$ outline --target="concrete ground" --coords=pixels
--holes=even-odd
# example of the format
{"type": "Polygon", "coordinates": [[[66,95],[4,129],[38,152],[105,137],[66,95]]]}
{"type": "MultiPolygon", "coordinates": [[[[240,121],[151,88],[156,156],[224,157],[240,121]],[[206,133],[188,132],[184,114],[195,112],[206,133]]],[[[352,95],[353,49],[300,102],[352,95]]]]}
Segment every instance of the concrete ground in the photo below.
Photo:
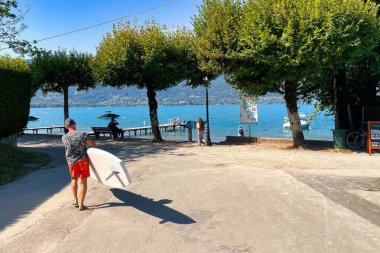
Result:
{"type": "Polygon", "coordinates": [[[258,144],[253,145],[200,147],[195,144],[177,143],[153,144],[145,140],[112,141],[104,140],[97,142],[99,148],[112,152],[124,160],[134,182],[124,189],[110,189],[91,180],[87,200],[90,210],[80,211],[71,205],[70,180],[60,139],[52,136],[24,136],[18,145],[53,155],[54,160],[49,169],[38,170],[21,179],[0,188],[0,252],[249,252],[380,252],[380,180],[379,155],[371,157],[364,153],[336,152],[332,150],[295,150],[282,146],[258,144]]]}

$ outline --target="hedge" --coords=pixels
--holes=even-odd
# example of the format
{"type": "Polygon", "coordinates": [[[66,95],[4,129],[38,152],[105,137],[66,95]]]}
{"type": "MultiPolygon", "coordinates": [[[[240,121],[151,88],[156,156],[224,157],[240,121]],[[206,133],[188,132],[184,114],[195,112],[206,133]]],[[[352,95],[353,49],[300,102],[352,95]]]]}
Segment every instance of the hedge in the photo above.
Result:
{"type": "Polygon", "coordinates": [[[30,107],[31,93],[32,77],[30,72],[6,69],[0,69],[0,139],[19,132],[27,125],[28,121],[30,107]]]}

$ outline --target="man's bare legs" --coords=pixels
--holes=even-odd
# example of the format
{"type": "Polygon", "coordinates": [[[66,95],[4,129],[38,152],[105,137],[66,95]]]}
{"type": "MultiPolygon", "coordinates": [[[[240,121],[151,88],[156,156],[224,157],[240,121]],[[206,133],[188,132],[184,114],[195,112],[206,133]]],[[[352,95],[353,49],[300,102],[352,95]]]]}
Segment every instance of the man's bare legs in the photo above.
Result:
{"type": "Polygon", "coordinates": [[[78,196],[77,198],[78,183],[77,185],[78,178],[72,178],[71,181],[71,187],[73,198],[73,203],[76,207],[78,204],[78,196]]]}
{"type": "Polygon", "coordinates": [[[80,203],[79,204],[79,208],[80,210],[84,210],[85,209],[84,202],[87,191],[87,178],[80,178],[80,184],[81,188],[79,198],[80,203]]]}
{"type": "Polygon", "coordinates": [[[87,190],[87,178],[79,178],[80,189],[79,198],[79,204],[78,201],[78,194],[77,196],[78,188],[78,178],[72,178],[71,183],[71,187],[73,198],[73,204],[76,205],[80,204],[79,205],[80,210],[81,210],[85,209],[84,202],[86,196],[87,190]]]}

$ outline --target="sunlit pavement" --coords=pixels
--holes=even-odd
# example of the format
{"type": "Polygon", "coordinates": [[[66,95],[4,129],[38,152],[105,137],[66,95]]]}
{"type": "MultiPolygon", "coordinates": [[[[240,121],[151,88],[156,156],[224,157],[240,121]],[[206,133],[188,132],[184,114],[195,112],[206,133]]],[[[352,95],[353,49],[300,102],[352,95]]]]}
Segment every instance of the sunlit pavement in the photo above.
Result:
{"type": "Polygon", "coordinates": [[[380,252],[380,183],[379,156],[370,157],[364,153],[334,153],[323,151],[272,149],[248,146],[226,146],[200,147],[196,144],[178,143],[153,144],[145,140],[111,141],[104,139],[97,142],[99,147],[115,154],[125,161],[134,182],[124,189],[110,189],[91,180],[87,200],[88,210],[79,212],[71,203],[68,173],[60,138],[44,136],[26,136],[19,140],[19,146],[28,147],[48,153],[55,158],[50,168],[37,171],[17,181],[0,188],[0,252],[380,252]]]}

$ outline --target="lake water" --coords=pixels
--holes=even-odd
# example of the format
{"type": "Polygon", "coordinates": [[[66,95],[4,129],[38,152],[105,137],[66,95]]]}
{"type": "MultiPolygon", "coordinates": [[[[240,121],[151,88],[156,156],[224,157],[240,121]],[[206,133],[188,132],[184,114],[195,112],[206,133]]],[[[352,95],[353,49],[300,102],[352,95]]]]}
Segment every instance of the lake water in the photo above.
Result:
{"type": "MultiPolygon", "coordinates": [[[[121,116],[117,120],[123,128],[137,127],[146,125],[150,125],[148,106],[142,106],[140,107],[69,107],[70,117],[76,120],[78,130],[87,131],[91,131],[91,127],[96,126],[107,126],[109,120],[103,119],[97,119],[96,117],[109,110],[121,116]]],[[[259,104],[258,109],[258,113],[259,123],[251,125],[252,136],[259,137],[291,138],[291,131],[283,131],[284,116],[288,115],[284,104],[259,104]]],[[[240,117],[239,105],[211,105],[209,108],[211,140],[215,142],[223,141],[227,135],[237,135],[240,117]]],[[[180,121],[195,120],[198,116],[206,120],[205,106],[159,106],[158,113],[160,124],[168,123],[168,120],[176,117],[180,118],[180,121]]],[[[334,127],[334,120],[332,116],[325,116],[323,111],[312,123],[310,130],[304,130],[305,139],[322,140],[332,140],[332,130],[334,127]]],[[[27,127],[34,127],[56,125],[63,125],[63,108],[55,107],[57,108],[31,108],[30,115],[40,118],[39,120],[29,122],[27,127]]],[[[175,132],[162,132],[163,138],[173,140],[187,140],[187,131],[177,131],[175,132]]],[[[299,106],[299,111],[310,115],[314,110],[314,106],[303,104],[299,106]]],[[[243,125],[246,137],[248,135],[248,125],[243,125]]],[[[193,139],[197,137],[193,134],[193,139]]]]}

